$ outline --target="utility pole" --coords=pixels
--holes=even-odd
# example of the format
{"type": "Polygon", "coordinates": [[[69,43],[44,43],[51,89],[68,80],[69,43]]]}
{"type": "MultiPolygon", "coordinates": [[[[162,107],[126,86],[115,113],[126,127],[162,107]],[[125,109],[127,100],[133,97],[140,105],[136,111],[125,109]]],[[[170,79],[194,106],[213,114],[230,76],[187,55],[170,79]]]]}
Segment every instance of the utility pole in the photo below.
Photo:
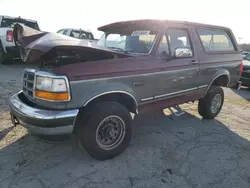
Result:
{"type": "Polygon", "coordinates": [[[241,36],[239,39],[238,37],[239,43],[240,45],[242,38],[241,36]]]}

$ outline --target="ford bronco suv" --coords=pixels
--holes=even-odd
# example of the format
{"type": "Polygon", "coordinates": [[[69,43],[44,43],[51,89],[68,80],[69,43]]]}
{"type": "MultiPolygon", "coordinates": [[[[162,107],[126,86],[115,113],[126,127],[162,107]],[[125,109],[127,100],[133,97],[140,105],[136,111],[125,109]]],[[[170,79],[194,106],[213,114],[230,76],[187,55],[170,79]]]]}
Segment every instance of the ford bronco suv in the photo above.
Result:
{"type": "Polygon", "coordinates": [[[1,16],[0,14],[0,64],[4,64],[8,63],[9,60],[16,59],[20,59],[20,57],[19,48],[15,46],[13,39],[13,28],[15,23],[21,23],[29,27],[33,28],[37,30],[40,30],[37,22],[38,21],[26,19],[19,17],[1,16]]]}
{"type": "Polygon", "coordinates": [[[112,158],[123,152],[129,145],[132,133],[132,114],[147,113],[151,110],[169,108],[173,110],[172,106],[177,109],[176,115],[180,115],[182,111],[177,105],[198,100],[198,112],[205,119],[214,119],[223,107],[224,95],[222,87],[232,87],[236,85],[242,71],[242,57],[233,33],[229,28],[188,22],[163,20],[148,20],[133,20],[113,23],[97,28],[105,33],[96,45],[55,33],[40,32],[20,24],[16,24],[14,28],[14,41],[20,48],[21,56],[24,62],[41,61],[41,66],[37,69],[25,69],[23,75],[23,89],[8,100],[11,110],[11,117],[13,124],[20,124],[27,128],[31,133],[39,135],[52,135],[75,134],[81,147],[93,157],[99,160],[104,160],[112,158]]]}

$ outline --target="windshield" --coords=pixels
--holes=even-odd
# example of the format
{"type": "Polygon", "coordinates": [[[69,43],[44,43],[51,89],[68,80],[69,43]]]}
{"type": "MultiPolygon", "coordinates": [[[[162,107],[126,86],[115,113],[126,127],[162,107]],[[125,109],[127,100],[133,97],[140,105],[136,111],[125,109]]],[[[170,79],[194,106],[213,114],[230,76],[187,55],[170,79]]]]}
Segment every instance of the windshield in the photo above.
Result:
{"type": "Polygon", "coordinates": [[[119,51],[127,53],[149,53],[152,47],[157,34],[155,32],[148,30],[136,30],[124,34],[120,33],[105,33],[100,39],[97,44],[113,50],[119,51]]]}
{"type": "Polygon", "coordinates": [[[26,20],[20,19],[17,18],[17,19],[4,18],[1,23],[1,27],[9,27],[13,28],[15,23],[20,23],[25,25],[34,29],[39,30],[38,24],[35,22],[31,22],[26,20]]]}

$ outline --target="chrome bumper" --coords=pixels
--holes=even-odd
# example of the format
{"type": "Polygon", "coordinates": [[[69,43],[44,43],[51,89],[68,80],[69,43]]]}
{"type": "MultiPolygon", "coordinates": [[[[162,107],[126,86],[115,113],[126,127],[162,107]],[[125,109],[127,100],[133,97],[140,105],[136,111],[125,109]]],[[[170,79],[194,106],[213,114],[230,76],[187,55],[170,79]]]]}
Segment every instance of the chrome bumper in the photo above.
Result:
{"type": "Polygon", "coordinates": [[[26,128],[31,132],[35,134],[42,135],[59,135],[68,134],[72,133],[75,120],[79,110],[78,109],[68,110],[50,110],[40,109],[36,107],[33,107],[22,100],[23,95],[22,91],[12,96],[9,100],[9,104],[11,111],[13,115],[12,117],[17,120],[17,122],[24,126],[26,128]]]}

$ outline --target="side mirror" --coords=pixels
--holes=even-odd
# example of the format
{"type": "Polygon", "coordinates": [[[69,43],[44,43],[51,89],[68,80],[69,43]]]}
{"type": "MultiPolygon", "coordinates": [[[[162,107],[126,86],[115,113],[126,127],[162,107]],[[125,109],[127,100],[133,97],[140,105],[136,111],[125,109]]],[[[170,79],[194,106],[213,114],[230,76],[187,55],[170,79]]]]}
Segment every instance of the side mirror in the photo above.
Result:
{"type": "Polygon", "coordinates": [[[193,53],[191,49],[189,48],[176,48],[174,52],[174,56],[177,58],[192,57],[193,55],[193,53]]]}

